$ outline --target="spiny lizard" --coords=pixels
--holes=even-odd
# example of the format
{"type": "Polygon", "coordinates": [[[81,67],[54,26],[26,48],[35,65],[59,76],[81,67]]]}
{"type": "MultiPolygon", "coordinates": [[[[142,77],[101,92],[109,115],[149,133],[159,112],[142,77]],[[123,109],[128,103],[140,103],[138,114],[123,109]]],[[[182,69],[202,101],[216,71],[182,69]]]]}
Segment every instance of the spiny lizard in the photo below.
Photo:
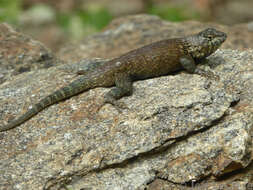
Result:
{"type": "Polygon", "coordinates": [[[181,69],[185,69],[190,73],[196,72],[196,65],[198,61],[208,56],[217,50],[220,45],[226,40],[227,35],[224,33],[212,28],[208,28],[194,35],[181,38],[177,38],[164,40],[153,43],[131,51],[117,58],[108,61],[93,71],[82,76],[68,85],[54,92],[43,99],[36,104],[23,115],[12,121],[8,124],[0,128],[0,131],[5,131],[16,127],[32,117],[45,108],[53,104],[78,94],[89,89],[97,87],[110,87],[114,86],[105,96],[105,103],[110,103],[116,106],[115,101],[123,96],[131,94],[132,90],[132,81],[161,76],[181,69]]]}

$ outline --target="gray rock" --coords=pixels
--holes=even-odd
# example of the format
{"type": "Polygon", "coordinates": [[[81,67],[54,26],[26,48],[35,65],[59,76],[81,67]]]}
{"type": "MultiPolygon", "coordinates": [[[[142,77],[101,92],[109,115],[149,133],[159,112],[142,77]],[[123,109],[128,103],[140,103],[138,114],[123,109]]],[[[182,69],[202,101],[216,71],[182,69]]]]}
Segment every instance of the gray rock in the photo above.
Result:
{"type": "Polygon", "coordinates": [[[6,81],[11,79],[12,77],[21,73],[44,68],[48,68],[56,65],[60,63],[54,56],[52,52],[41,43],[33,39],[28,36],[21,33],[16,30],[7,23],[1,23],[0,26],[0,84],[6,81]]]}
{"type": "MultiPolygon", "coordinates": [[[[0,152],[0,170],[4,172],[0,177],[1,185],[7,189],[57,189],[66,184],[68,188],[77,189],[88,187],[95,189],[142,189],[158,177],[168,180],[173,183],[187,183],[202,180],[211,175],[219,177],[238,169],[247,167],[252,159],[251,154],[251,134],[253,122],[249,104],[249,108],[239,110],[241,101],[246,102],[251,100],[247,93],[252,93],[249,84],[252,76],[251,71],[252,51],[241,52],[228,50],[224,51],[220,50],[209,58],[206,65],[199,65],[205,69],[212,69],[220,79],[216,80],[210,79],[197,75],[183,73],[135,82],[133,95],[120,99],[130,108],[120,113],[111,105],[105,105],[101,107],[103,94],[110,89],[98,88],[90,90],[67,100],[51,106],[17,128],[0,134],[1,141],[0,152]],[[240,103],[234,105],[241,98],[240,103]]],[[[74,73],[66,73],[67,68],[72,68],[72,65],[64,65],[44,70],[39,70],[19,75],[12,81],[0,85],[0,116],[2,120],[1,124],[23,113],[29,106],[56,89],[67,84],[78,76],[74,73]]]]}

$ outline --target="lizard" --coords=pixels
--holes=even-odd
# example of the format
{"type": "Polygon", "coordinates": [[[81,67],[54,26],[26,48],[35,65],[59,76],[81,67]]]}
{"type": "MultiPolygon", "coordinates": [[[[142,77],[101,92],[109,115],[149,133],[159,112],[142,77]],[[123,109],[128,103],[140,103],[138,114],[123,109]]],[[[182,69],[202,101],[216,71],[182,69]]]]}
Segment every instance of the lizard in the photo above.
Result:
{"type": "Polygon", "coordinates": [[[117,105],[117,100],[126,95],[131,95],[133,89],[132,85],[133,81],[162,76],[181,70],[185,70],[190,73],[198,73],[198,70],[196,66],[199,62],[215,52],[227,38],[226,34],[213,28],[208,28],[199,32],[199,33],[179,38],[167,39],[155,42],[133,50],[118,57],[106,62],[94,70],[83,75],[69,84],[57,90],[44,98],[35,104],[22,115],[0,128],[1,132],[17,127],[47,107],[85,91],[98,87],[113,87],[104,96],[104,103],[109,103],[113,105],[117,105]]]}

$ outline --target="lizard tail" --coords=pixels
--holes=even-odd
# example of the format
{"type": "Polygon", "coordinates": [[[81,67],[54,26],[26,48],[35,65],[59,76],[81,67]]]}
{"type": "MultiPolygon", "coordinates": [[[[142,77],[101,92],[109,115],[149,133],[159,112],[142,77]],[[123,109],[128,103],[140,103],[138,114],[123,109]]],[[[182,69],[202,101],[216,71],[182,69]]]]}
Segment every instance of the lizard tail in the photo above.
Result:
{"type": "Polygon", "coordinates": [[[12,121],[6,125],[2,127],[0,127],[0,132],[9,130],[10,129],[14,128],[26,121],[38,113],[42,110],[51,105],[65,99],[78,94],[82,92],[91,88],[94,88],[95,84],[91,79],[84,78],[80,78],[66,86],[54,92],[46,97],[36,104],[31,107],[33,108],[30,109],[25,113],[16,119],[12,121]]]}

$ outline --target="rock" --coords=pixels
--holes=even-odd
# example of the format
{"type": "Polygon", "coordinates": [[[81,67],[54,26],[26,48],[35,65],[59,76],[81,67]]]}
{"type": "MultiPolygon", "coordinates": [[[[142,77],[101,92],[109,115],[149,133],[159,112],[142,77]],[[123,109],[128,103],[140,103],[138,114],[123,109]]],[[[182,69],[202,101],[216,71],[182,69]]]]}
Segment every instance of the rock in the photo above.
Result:
{"type": "MultiPolygon", "coordinates": [[[[108,89],[102,88],[93,89],[49,107],[15,129],[1,133],[0,161],[0,170],[5,172],[0,177],[0,181],[11,189],[58,189],[66,183],[68,188],[77,189],[92,187],[99,189],[136,189],[144,187],[158,177],[168,180],[173,183],[189,183],[201,180],[211,175],[218,178],[238,169],[247,167],[251,161],[251,149],[253,120],[249,102],[247,109],[240,108],[240,101],[236,106],[234,105],[240,98],[244,105],[251,99],[246,93],[252,93],[249,85],[251,74],[252,51],[243,52],[228,50],[221,50],[210,57],[207,65],[200,65],[200,67],[213,69],[220,77],[220,81],[215,81],[196,75],[181,73],[174,76],[167,76],[135,82],[133,95],[118,100],[128,105],[129,109],[119,113],[112,105],[105,105],[101,107],[101,99],[108,89]],[[245,93],[244,87],[248,87],[245,93]]],[[[1,105],[0,110],[2,120],[7,121],[24,112],[29,106],[56,89],[67,84],[78,76],[64,72],[73,66],[69,64],[42,70],[38,70],[17,76],[12,81],[2,84],[0,90],[1,105]]]]}
{"type": "Polygon", "coordinates": [[[246,190],[252,188],[252,184],[245,182],[242,181],[234,182],[230,180],[229,180],[226,182],[217,182],[211,181],[203,183],[193,184],[195,183],[184,185],[176,184],[170,183],[172,182],[165,181],[158,179],[157,178],[154,182],[147,186],[149,187],[145,188],[148,190],[173,190],[197,190],[195,189],[204,190],[218,190],[216,189],[223,190],[246,190]]]}
{"type": "Polygon", "coordinates": [[[13,76],[21,73],[33,70],[50,67],[59,63],[50,50],[41,43],[17,31],[9,25],[3,22],[0,26],[0,84],[9,79],[13,76]]]}
{"type": "MultiPolygon", "coordinates": [[[[134,82],[134,91],[132,95],[118,100],[129,107],[120,112],[111,105],[103,105],[103,95],[110,90],[106,88],[95,88],[48,107],[15,129],[0,133],[0,189],[10,190],[37,189],[49,190],[68,189],[137,189],[192,189],[196,187],[214,189],[223,188],[225,190],[235,188],[242,190],[252,187],[252,149],[253,105],[252,101],[253,85],[253,50],[240,51],[220,49],[197,67],[207,70],[211,70],[219,77],[215,79],[198,75],[181,72],[166,76],[134,82]]],[[[107,60],[101,59],[88,58],[76,64],[59,62],[58,66],[42,69],[34,69],[30,72],[21,73],[0,85],[0,127],[25,112],[31,104],[36,103],[42,98],[79,77],[76,72],[80,70],[88,72],[107,60]]],[[[110,29],[114,31],[121,28],[110,29]]]]}
{"type": "MultiPolygon", "coordinates": [[[[212,13],[213,19],[217,21],[218,22],[224,23],[228,25],[232,25],[234,24],[252,21],[253,17],[252,9],[253,3],[251,0],[243,0],[239,2],[240,1],[233,0],[229,0],[231,1],[225,1],[225,3],[219,3],[220,6],[215,6],[215,3],[213,3],[212,13]]],[[[210,0],[208,1],[212,2],[210,0]]]]}
{"type": "Polygon", "coordinates": [[[81,42],[75,45],[67,44],[58,52],[58,56],[65,61],[74,62],[79,61],[84,58],[92,58],[96,57],[103,58],[111,58],[116,57],[131,50],[148,44],[157,41],[164,39],[189,35],[196,33],[208,27],[214,27],[228,34],[228,38],[221,48],[226,49],[234,49],[243,50],[253,48],[253,33],[249,28],[247,24],[243,24],[229,27],[230,26],[220,25],[213,23],[204,24],[196,21],[187,21],[179,23],[165,21],[156,16],[144,15],[136,15],[132,16],[128,16],[120,18],[114,20],[106,27],[102,33],[97,34],[87,37],[81,42]]]}

